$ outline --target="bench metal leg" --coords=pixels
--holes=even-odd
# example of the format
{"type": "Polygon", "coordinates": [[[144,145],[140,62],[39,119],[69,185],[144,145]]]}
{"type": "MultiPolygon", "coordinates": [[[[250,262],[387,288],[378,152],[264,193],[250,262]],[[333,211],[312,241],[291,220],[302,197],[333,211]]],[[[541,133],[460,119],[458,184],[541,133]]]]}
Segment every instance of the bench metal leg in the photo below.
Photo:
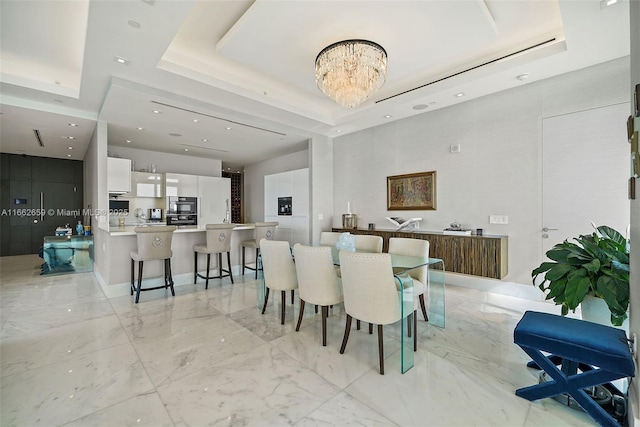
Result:
{"type": "Polygon", "coordinates": [[[585,411],[591,417],[602,426],[619,427],[619,423],[598,404],[584,392],[585,388],[610,382],[623,377],[623,375],[602,369],[595,369],[587,372],[573,373],[577,367],[577,363],[564,364],[566,373],[560,370],[550,358],[544,355],[537,349],[520,345],[523,350],[532,358],[534,362],[546,372],[554,380],[545,383],[533,385],[516,390],[515,395],[531,401],[554,396],[567,392],[585,411]]]}

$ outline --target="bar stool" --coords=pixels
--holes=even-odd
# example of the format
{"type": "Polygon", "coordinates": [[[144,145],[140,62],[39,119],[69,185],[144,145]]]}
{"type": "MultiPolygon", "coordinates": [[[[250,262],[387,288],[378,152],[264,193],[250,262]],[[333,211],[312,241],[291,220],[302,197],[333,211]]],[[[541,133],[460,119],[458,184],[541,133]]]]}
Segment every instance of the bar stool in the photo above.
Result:
{"type": "Polygon", "coordinates": [[[194,285],[199,277],[206,280],[205,289],[208,289],[208,283],[209,279],[217,278],[230,277],[232,285],[234,282],[231,270],[230,252],[231,246],[231,236],[235,224],[206,224],[206,245],[194,245],[194,285]],[[211,254],[218,254],[218,262],[219,276],[209,277],[210,265],[210,260],[211,254]],[[198,253],[207,254],[207,271],[205,276],[198,273],[198,253]],[[222,254],[226,252],[228,269],[222,269],[222,254]]]}
{"type": "Polygon", "coordinates": [[[135,304],[139,302],[140,291],[145,291],[170,287],[172,295],[175,296],[174,285],[171,272],[171,261],[172,253],[171,246],[173,233],[177,227],[175,226],[146,226],[133,228],[137,238],[137,251],[130,251],[131,263],[131,295],[136,292],[135,304]],[[164,260],[164,285],[160,286],[142,289],[143,265],[144,261],[150,261],[153,260],[164,260]],[[138,261],[138,274],[137,287],[134,286],[135,280],[135,261],[138,261]]]}
{"type": "Polygon", "coordinates": [[[258,277],[258,273],[259,243],[261,239],[272,240],[275,234],[275,229],[279,223],[277,222],[256,222],[255,227],[254,240],[246,240],[241,242],[242,250],[242,274],[245,275],[245,269],[254,270],[256,280],[258,277]],[[255,268],[246,266],[245,259],[245,248],[250,248],[255,249],[255,268]]]}

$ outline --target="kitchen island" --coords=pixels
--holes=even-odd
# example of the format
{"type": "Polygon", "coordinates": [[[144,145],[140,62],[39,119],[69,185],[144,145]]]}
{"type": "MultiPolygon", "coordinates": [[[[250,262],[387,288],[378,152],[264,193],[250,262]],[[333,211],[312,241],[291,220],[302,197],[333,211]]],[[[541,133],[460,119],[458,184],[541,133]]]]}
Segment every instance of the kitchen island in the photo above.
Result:
{"type": "MultiPolygon", "coordinates": [[[[136,250],[137,246],[136,234],[134,230],[135,226],[128,225],[123,227],[113,226],[102,235],[101,250],[105,253],[108,269],[104,271],[97,272],[96,276],[106,295],[110,298],[130,294],[130,274],[131,264],[130,251],[136,250]]],[[[193,285],[194,256],[193,245],[206,243],[206,225],[179,227],[174,233],[172,240],[172,247],[173,255],[171,260],[172,274],[176,286],[185,285],[193,285]]],[[[233,230],[231,244],[231,263],[234,276],[241,274],[241,241],[253,239],[255,224],[236,224],[233,230]]],[[[144,286],[156,286],[163,281],[162,262],[150,261],[144,265],[144,286]]],[[[215,276],[217,268],[216,258],[212,257],[210,274],[215,276]]],[[[255,262],[249,250],[247,254],[248,263],[255,262]]],[[[203,258],[198,264],[203,268],[207,268],[203,258]]],[[[141,226],[152,227],[158,225],[146,224],[141,226]]]]}

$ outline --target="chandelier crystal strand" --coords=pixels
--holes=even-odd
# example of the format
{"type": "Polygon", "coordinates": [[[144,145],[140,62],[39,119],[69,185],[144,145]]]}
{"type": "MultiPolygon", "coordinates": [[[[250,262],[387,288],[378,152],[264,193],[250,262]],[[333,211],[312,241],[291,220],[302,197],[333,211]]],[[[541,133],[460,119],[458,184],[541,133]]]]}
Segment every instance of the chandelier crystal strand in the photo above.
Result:
{"type": "Polygon", "coordinates": [[[316,84],[321,91],[340,105],[349,108],[353,108],[360,104],[379,89],[386,82],[387,60],[386,51],[378,44],[364,40],[347,40],[333,44],[322,50],[316,59],[316,84]]]}

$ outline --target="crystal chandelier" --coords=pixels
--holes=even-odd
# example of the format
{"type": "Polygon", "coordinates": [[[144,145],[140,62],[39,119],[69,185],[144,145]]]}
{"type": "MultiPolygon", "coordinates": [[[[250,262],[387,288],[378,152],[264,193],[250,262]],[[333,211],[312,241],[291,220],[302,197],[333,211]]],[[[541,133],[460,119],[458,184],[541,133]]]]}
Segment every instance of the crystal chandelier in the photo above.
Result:
{"type": "Polygon", "coordinates": [[[321,51],[316,58],[316,84],[323,93],[344,107],[353,108],[362,103],[382,86],[386,80],[387,62],[387,53],[381,46],[373,42],[364,40],[346,40],[332,44],[321,51]]]}

